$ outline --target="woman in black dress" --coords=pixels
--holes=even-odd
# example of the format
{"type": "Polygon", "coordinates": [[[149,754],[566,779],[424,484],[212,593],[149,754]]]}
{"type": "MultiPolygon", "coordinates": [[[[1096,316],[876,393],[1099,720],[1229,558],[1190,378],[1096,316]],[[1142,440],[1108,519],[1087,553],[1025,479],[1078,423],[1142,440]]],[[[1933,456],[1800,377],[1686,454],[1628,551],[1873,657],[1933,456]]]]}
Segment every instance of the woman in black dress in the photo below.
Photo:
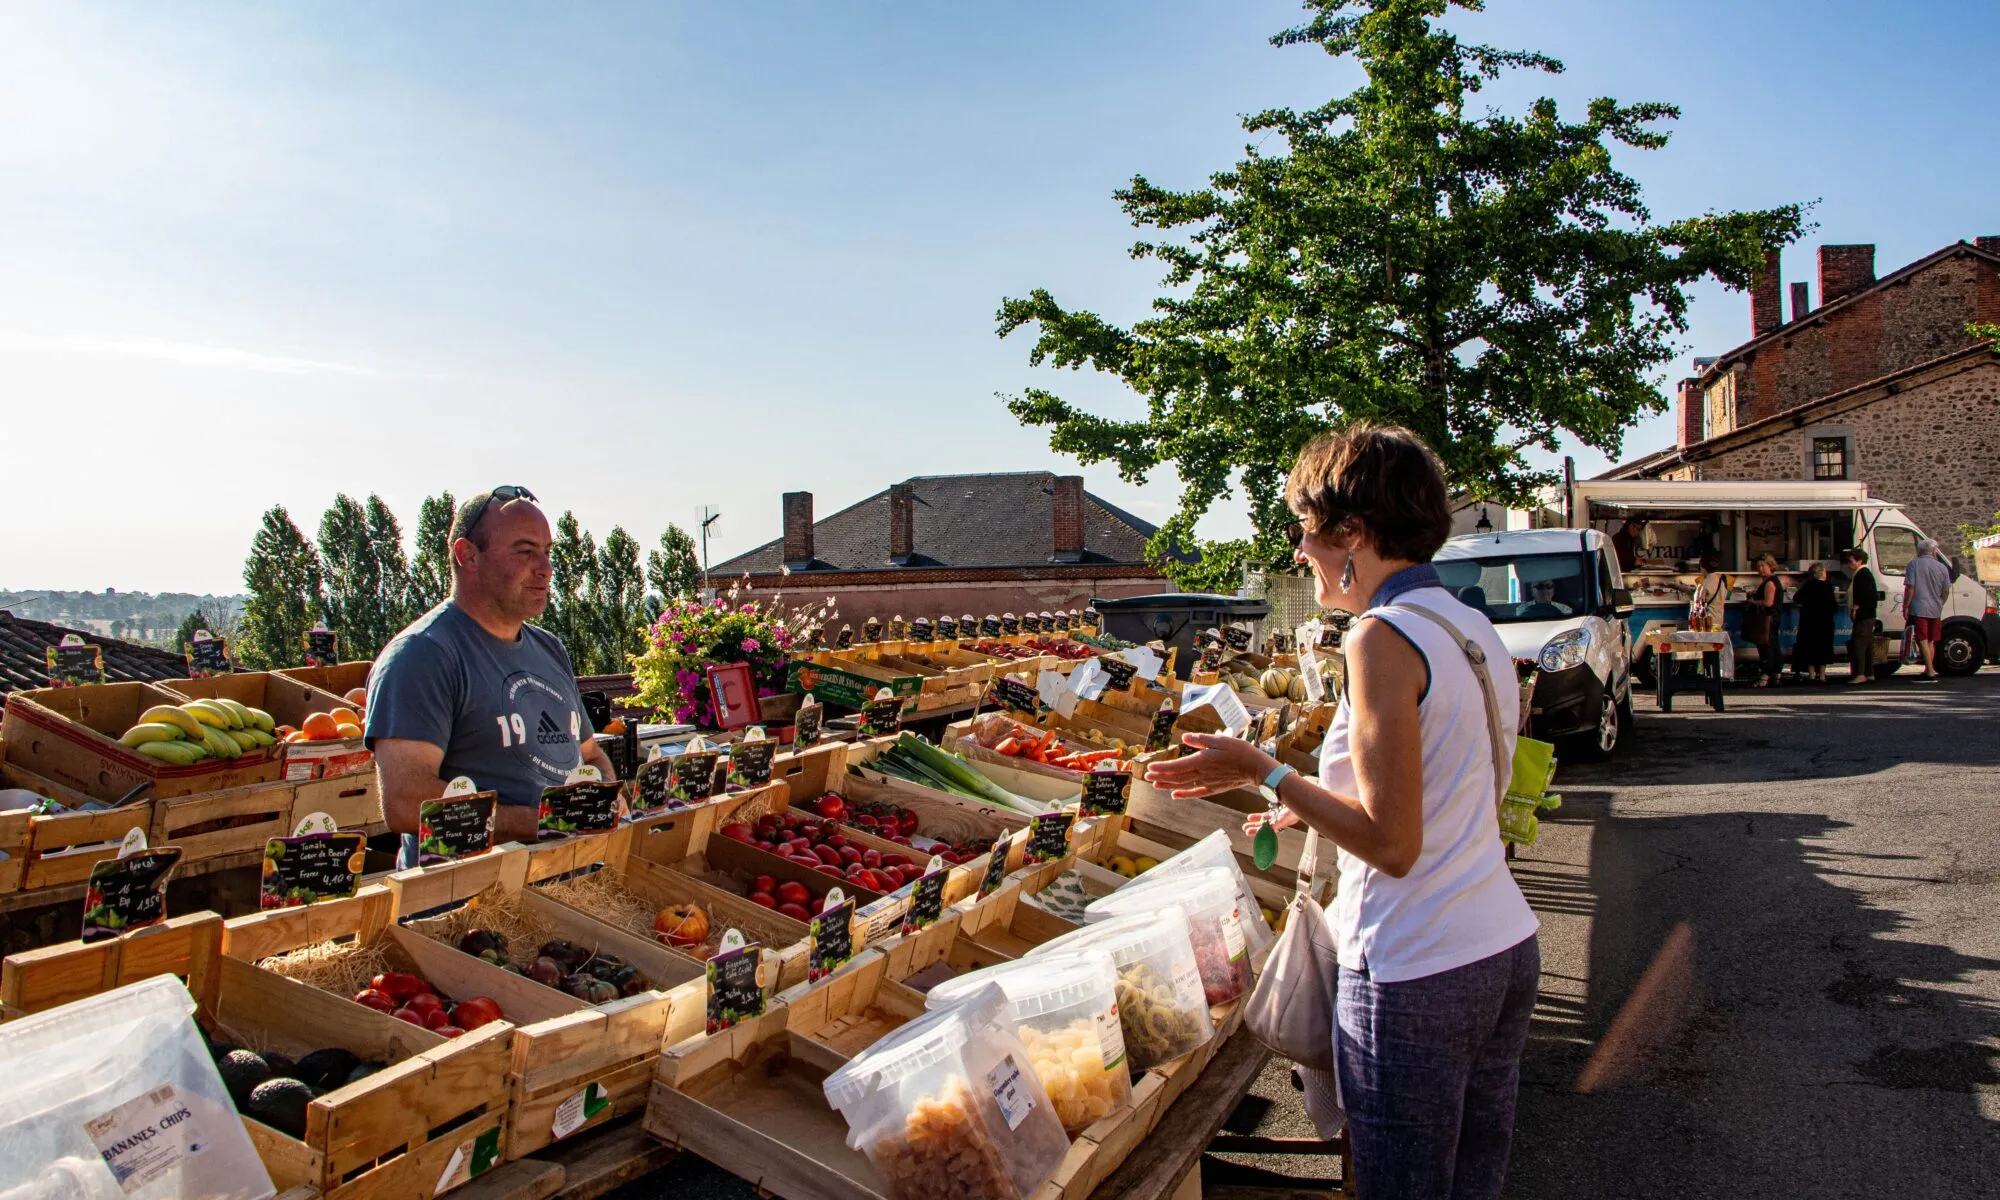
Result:
{"type": "Polygon", "coordinates": [[[1823,563],[1814,563],[1795,591],[1794,600],[1799,615],[1794,652],[1793,670],[1796,677],[1809,677],[1816,682],[1826,682],[1826,666],[1833,658],[1834,621],[1837,605],[1835,593],[1823,563]]]}

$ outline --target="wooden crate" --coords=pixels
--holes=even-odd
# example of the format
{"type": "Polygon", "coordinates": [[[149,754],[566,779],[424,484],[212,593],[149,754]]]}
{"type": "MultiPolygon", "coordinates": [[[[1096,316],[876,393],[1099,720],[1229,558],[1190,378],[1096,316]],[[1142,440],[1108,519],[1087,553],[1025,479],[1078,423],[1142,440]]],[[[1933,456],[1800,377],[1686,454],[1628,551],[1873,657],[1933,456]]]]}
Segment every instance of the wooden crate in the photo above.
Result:
{"type": "Polygon", "coordinates": [[[558,853],[533,854],[527,848],[510,848],[473,859],[397,873],[387,880],[401,927],[395,932],[421,935],[426,945],[415,953],[433,981],[446,988],[476,988],[522,1018],[512,1041],[507,1157],[512,1160],[645,1105],[653,1064],[663,1045],[683,1040],[704,1028],[707,991],[703,968],[692,959],[545,897],[529,884],[604,862],[608,855],[622,862],[629,830],[564,840],[558,853]],[[593,1006],[462,953],[429,935],[440,931],[443,917],[413,917],[465,899],[473,903],[500,893],[559,936],[589,949],[616,955],[639,969],[656,989],[593,1006]],[[558,1109],[583,1094],[605,1102],[594,1114],[558,1125],[558,1109]]]}
{"type": "Polygon", "coordinates": [[[185,678],[162,681],[158,686],[184,700],[224,698],[265,711],[279,724],[299,728],[308,715],[332,711],[336,708],[351,708],[342,697],[292,677],[275,672],[241,672],[198,679],[185,678]]]}
{"type": "Polygon", "coordinates": [[[182,976],[197,1002],[197,1021],[217,1039],[295,1056],[331,1045],[349,1049],[364,1059],[391,1063],[379,1073],[316,1097],[308,1107],[304,1138],[294,1138],[245,1116],[244,1125],[277,1188],[312,1187],[329,1200],[373,1200],[377,1197],[432,1194],[453,1154],[474,1156],[483,1141],[496,1153],[504,1140],[507,1056],[514,1030],[503,1020],[451,1039],[223,955],[224,923],[216,914],[201,912],[105,943],[71,943],[11,957],[0,968],[0,987],[20,1000],[8,1002],[29,1013],[162,973],[182,976]]]}
{"type": "Polygon", "coordinates": [[[340,829],[379,833],[387,829],[381,806],[376,772],[370,770],[351,774],[294,782],[295,798],[290,819],[293,826],[310,813],[323,812],[332,817],[340,829]]]}
{"type": "Polygon", "coordinates": [[[0,713],[0,736],[6,740],[10,762],[97,800],[119,800],[143,782],[151,785],[148,797],[155,800],[275,781],[282,770],[277,756],[263,749],[232,760],[208,760],[187,766],[171,765],[133,751],[116,741],[147,709],[160,704],[179,705],[185,698],[148,683],[121,682],[13,692],[0,713]]]}
{"type": "Polygon", "coordinates": [[[270,838],[290,836],[296,793],[294,784],[278,781],[161,800],[155,804],[147,841],[150,846],[178,845],[183,851],[182,863],[187,865],[254,850],[261,851],[270,838]]]}
{"type": "MultiPolygon", "coordinates": [[[[0,848],[8,857],[0,862],[0,894],[69,885],[86,881],[93,864],[117,855],[122,839],[133,829],[150,829],[154,805],[150,799],[141,799],[115,809],[39,814],[28,808],[0,810],[0,848]]],[[[5,746],[0,742],[0,787],[21,788],[75,808],[91,798],[4,761],[5,746]]]]}

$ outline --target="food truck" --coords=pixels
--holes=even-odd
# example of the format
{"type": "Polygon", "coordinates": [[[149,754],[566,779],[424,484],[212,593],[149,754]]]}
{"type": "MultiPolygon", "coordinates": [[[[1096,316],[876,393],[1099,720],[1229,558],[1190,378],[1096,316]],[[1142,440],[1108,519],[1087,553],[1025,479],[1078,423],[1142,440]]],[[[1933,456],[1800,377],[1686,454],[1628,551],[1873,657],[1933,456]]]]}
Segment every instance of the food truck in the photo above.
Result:
{"type": "MultiPolygon", "coordinates": [[[[1814,562],[1824,564],[1838,601],[1834,641],[1836,659],[1843,659],[1852,624],[1847,612],[1849,574],[1839,555],[1848,546],[1864,549],[1883,595],[1877,612],[1883,630],[1875,645],[1874,671],[1878,678],[1893,674],[1900,666],[1904,572],[1925,533],[1895,503],[1871,497],[1863,482],[1578,481],[1569,494],[1570,523],[1612,537],[1633,517],[1645,523],[1634,545],[1636,562],[1622,577],[1633,598],[1630,622],[1635,673],[1650,680],[1652,651],[1645,643],[1649,631],[1685,629],[1702,556],[1712,553],[1730,580],[1723,627],[1732,634],[1738,670],[1750,670],[1758,654],[1738,633],[1747,595],[1757,580],[1755,561],[1766,552],[1776,558],[1785,600],[1779,630],[1779,649],[1788,656],[1796,639],[1797,613],[1790,603],[1793,592],[1814,562]]],[[[1937,666],[1943,674],[1969,674],[2000,653],[2000,645],[1988,633],[1988,595],[1974,580],[1957,577],[1946,600],[1937,666]]]]}

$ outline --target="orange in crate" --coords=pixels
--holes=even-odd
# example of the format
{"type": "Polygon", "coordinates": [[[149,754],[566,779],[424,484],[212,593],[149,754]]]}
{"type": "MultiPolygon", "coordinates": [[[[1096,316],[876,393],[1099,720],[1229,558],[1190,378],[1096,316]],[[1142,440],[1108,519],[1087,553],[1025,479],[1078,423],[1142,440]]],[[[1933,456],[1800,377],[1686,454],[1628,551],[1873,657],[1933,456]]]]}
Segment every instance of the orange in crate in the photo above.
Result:
{"type": "Polygon", "coordinates": [[[329,713],[314,713],[307,716],[301,724],[300,732],[309,740],[321,740],[338,738],[338,721],[329,713]]]}

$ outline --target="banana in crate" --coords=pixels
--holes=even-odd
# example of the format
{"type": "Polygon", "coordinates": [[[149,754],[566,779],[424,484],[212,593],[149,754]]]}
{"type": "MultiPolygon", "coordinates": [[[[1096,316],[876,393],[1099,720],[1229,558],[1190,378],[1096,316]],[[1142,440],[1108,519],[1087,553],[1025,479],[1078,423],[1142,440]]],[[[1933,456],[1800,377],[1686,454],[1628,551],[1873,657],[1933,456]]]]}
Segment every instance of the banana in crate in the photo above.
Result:
{"type": "Polygon", "coordinates": [[[184,766],[211,759],[232,759],[276,744],[275,722],[269,713],[225,698],[191,700],[179,705],[157,705],[142,713],[136,723],[119,738],[120,743],[151,758],[172,765],[184,766]]]}

